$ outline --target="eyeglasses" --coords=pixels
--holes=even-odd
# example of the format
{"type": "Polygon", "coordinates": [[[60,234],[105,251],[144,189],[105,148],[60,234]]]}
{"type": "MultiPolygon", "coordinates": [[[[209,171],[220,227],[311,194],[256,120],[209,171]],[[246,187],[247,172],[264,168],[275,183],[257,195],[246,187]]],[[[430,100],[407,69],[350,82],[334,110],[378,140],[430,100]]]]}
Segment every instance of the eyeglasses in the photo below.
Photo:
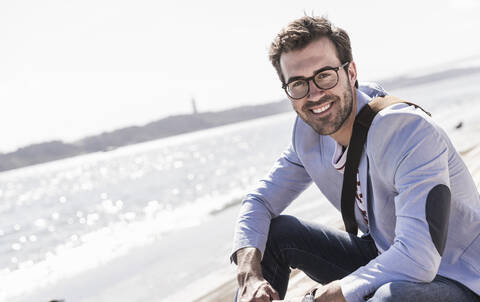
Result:
{"type": "Polygon", "coordinates": [[[319,70],[315,72],[313,76],[306,78],[294,78],[289,81],[289,83],[284,83],[282,87],[290,98],[296,100],[301,99],[308,95],[310,88],[309,83],[311,79],[317,88],[324,90],[328,90],[336,86],[338,82],[338,70],[346,66],[351,62],[347,62],[338,67],[333,68],[331,67],[326,67],[319,70]]]}

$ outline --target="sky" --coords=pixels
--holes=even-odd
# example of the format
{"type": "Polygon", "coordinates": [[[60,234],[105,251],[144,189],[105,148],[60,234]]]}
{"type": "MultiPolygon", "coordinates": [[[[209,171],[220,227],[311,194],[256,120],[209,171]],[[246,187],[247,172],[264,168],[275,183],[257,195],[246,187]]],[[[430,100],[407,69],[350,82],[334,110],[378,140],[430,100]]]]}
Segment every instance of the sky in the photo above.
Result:
{"type": "Polygon", "coordinates": [[[267,56],[269,44],[282,27],[306,13],[326,16],[349,33],[360,80],[371,81],[407,73],[420,72],[438,65],[479,56],[480,0],[394,1],[377,0],[295,1],[269,1],[181,0],[177,1],[133,0],[0,0],[0,152],[10,152],[21,146],[51,140],[69,141],[130,125],[141,125],[169,115],[192,113],[191,99],[195,98],[199,111],[214,111],[232,107],[270,102],[284,98],[284,92],[267,56]]]}

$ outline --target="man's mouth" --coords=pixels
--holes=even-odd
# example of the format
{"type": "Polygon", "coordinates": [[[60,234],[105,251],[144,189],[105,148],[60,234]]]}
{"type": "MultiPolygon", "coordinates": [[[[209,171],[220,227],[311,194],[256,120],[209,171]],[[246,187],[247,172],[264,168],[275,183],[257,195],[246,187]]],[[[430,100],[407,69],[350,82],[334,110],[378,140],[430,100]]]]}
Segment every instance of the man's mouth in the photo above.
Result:
{"type": "Polygon", "coordinates": [[[329,103],[325,103],[319,106],[315,106],[315,107],[310,109],[313,113],[318,114],[322,113],[326,111],[331,107],[332,103],[333,102],[327,102],[329,103]]]}

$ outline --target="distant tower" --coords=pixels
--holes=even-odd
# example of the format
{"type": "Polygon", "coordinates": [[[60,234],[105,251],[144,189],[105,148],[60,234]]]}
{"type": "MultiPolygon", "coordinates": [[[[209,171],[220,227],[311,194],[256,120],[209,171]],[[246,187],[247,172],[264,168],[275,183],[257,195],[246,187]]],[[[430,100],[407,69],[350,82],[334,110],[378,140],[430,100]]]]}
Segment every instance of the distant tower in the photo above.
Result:
{"type": "Polygon", "coordinates": [[[193,114],[197,114],[198,112],[195,99],[193,96],[191,99],[192,108],[193,110],[193,114]]]}

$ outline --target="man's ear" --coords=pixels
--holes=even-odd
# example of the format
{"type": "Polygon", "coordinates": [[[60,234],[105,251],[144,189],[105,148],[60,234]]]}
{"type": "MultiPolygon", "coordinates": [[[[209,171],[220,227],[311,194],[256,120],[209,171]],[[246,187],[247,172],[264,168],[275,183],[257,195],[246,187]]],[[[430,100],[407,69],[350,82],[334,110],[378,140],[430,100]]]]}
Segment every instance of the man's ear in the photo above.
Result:
{"type": "Polygon", "coordinates": [[[357,80],[357,74],[356,65],[354,61],[353,61],[348,64],[348,75],[351,86],[354,87],[355,83],[357,80]]]}

